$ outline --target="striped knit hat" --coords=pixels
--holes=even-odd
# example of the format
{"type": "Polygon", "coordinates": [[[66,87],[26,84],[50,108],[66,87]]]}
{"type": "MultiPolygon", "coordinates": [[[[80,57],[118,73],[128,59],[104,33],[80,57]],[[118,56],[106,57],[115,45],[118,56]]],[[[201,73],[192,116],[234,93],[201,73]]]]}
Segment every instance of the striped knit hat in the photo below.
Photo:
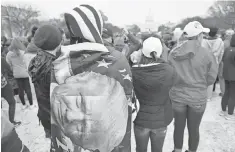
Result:
{"type": "Polygon", "coordinates": [[[71,35],[71,37],[79,37],[87,40],[91,42],[98,43],[103,43],[102,36],[103,24],[103,20],[101,15],[100,12],[93,7],[88,5],[79,5],[81,6],[77,7],[70,11],[64,14],[65,20],[69,31],[71,35]]]}

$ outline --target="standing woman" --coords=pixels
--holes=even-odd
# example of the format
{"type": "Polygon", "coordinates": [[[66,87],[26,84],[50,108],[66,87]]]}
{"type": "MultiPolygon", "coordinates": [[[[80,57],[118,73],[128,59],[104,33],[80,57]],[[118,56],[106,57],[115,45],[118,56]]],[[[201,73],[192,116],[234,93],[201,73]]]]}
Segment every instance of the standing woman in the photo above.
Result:
{"type": "Polygon", "coordinates": [[[207,98],[207,88],[215,82],[217,75],[218,69],[218,65],[211,51],[207,50],[202,47],[201,43],[203,39],[203,32],[209,32],[209,29],[205,28],[198,21],[194,21],[189,23],[185,26],[184,31],[188,39],[188,40],[180,46],[173,49],[169,56],[169,62],[173,65],[180,76],[182,78],[180,83],[179,83],[173,87],[170,92],[170,97],[172,102],[174,113],[175,126],[174,131],[174,152],[182,152],[184,134],[184,130],[187,122],[187,124],[189,135],[189,151],[185,152],[196,152],[198,147],[199,141],[199,130],[202,117],[206,108],[207,98]]]}
{"type": "Polygon", "coordinates": [[[29,81],[29,77],[27,67],[24,61],[24,50],[26,49],[22,43],[16,38],[14,39],[13,39],[10,46],[9,47],[9,52],[7,53],[6,60],[10,66],[13,72],[13,75],[17,82],[19,88],[18,93],[19,93],[19,97],[23,105],[23,109],[26,108],[26,105],[24,97],[24,92],[26,92],[27,96],[28,99],[31,106],[33,105],[33,101],[32,96],[31,89],[29,81]]]}
{"type": "Polygon", "coordinates": [[[235,88],[235,34],[233,34],[230,44],[231,47],[226,49],[223,58],[223,76],[225,80],[225,91],[224,95],[222,99],[222,114],[226,116],[225,118],[229,120],[235,120],[234,112],[235,102],[235,96],[234,92],[235,88]],[[228,106],[228,115],[226,115],[226,110],[228,106]]]}
{"type": "Polygon", "coordinates": [[[151,142],[151,152],[162,152],[162,148],[164,143],[165,136],[167,131],[167,127],[171,122],[173,118],[172,106],[170,100],[169,95],[169,91],[173,85],[174,85],[178,82],[179,78],[174,68],[164,61],[161,57],[163,51],[163,47],[160,39],[153,37],[149,37],[143,42],[142,55],[139,63],[132,68],[134,90],[137,98],[140,104],[140,109],[134,122],[134,130],[136,142],[136,152],[147,152],[148,142],[150,138],[151,142]]]}

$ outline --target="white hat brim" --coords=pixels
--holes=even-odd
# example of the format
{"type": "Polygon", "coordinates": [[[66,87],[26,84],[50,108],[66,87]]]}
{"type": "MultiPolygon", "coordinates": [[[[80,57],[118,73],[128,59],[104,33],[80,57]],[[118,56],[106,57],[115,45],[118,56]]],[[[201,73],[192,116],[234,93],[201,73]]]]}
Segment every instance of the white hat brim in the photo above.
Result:
{"type": "Polygon", "coordinates": [[[209,33],[210,31],[210,29],[208,28],[203,28],[203,32],[205,33],[209,33]]]}

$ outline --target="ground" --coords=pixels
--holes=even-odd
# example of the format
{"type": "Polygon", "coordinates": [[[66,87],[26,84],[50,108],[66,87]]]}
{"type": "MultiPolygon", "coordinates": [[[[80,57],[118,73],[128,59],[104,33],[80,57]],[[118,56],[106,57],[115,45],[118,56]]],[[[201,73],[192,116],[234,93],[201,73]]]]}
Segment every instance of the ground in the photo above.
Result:
{"type": "MultiPolygon", "coordinates": [[[[235,152],[235,121],[226,121],[223,117],[219,116],[220,108],[221,97],[218,96],[218,87],[216,92],[211,102],[208,102],[207,106],[201,125],[200,130],[201,134],[199,146],[198,151],[201,152],[235,152]]],[[[50,142],[47,138],[46,140],[43,128],[39,123],[37,116],[37,107],[30,110],[29,109],[22,111],[21,108],[21,104],[17,102],[16,116],[16,120],[22,121],[22,125],[16,128],[16,130],[25,145],[29,148],[31,152],[49,152],[50,142]]],[[[163,150],[163,152],[171,152],[173,149],[173,123],[171,123],[168,128],[163,150]]],[[[186,129],[185,133],[184,146],[184,150],[188,149],[187,148],[187,144],[188,134],[186,129]]],[[[132,152],[135,152],[135,141],[133,131],[132,134],[132,152]]],[[[3,104],[3,109],[6,110],[8,109],[7,104],[3,104]]],[[[151,152],[151,148],[149,143],[148,152],[151,152]]],[[[36,103],[36,100],[33,102],[36,103]]],[[[135,115],[132,116],[135,117],[135,115]]]]}

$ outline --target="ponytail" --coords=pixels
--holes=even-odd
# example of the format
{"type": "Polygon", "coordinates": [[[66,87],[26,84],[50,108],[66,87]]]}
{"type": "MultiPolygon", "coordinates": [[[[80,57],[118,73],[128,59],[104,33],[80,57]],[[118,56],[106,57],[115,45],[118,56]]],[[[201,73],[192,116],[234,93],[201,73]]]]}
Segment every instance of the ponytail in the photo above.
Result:
{"type": "Polygon", "coordinates": [[[150,54],[151,56],[154,60],[155,61],[157,62],[158,61],[157,52],[151,52],[150,54]]]}

